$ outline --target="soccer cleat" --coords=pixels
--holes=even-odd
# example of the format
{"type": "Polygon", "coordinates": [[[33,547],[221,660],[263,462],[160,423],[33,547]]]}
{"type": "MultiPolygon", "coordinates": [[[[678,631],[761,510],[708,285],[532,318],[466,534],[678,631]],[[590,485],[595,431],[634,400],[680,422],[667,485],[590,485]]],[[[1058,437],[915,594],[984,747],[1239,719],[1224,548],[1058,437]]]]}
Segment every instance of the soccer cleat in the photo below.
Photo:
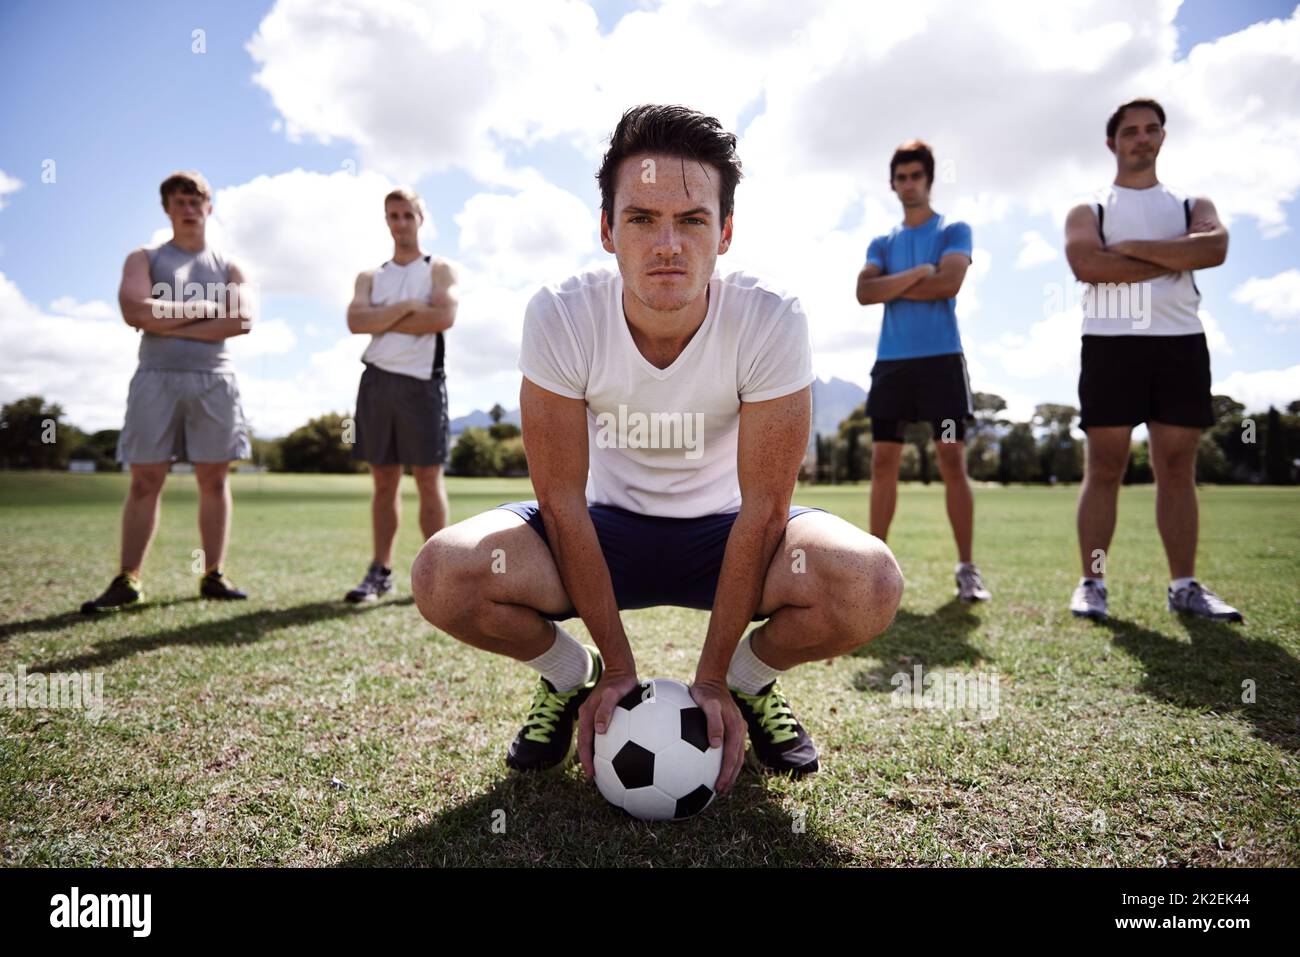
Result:
{"type": "Polygon", "coordinates": [[[963,565],[956,573],[957,596],[962,602],[985,601],[991,600],[991,594],[985,587],[978,569],[972,563],[963,565]]]}
{"type": "Polygon", "coordinates": [[[115,611],[123,607],[139,603],[144,599],[140,579],[127,573],[120,573],[110,583],[107,589],[98,598],[82,603],[81,614],[92,615],[102,612],[115,611]]]}
{"type": "Polygon", "coordinates": [[[1182,612],[1213,620],[1241,623],[1244,619],[1241,613],[1198,582],[1194,580],[1187,585],[1175,591],[1171,585],[1167,592],[1167,610],[1182,612]]]}
{"type": "Polygon", "coordinates": [[[200,583],[200,596],[206,598],[228,600],[243,600],[247,598],[247,593],[237,588],[221,570],[216,569],[204,575],[200,583]]]}
{"type": "Polygon", "coordinates": [[[1070,610],[1075,617],[1084,617],[1099,621],[1106,619],[1108,615],[1107,600],[1107,590],[1105,584],[1090,580],[1082,580],[1074,591],[1070,603],[1070,610]]]}
{"type": "Polygon", "coordinates": [[[603,662],[596,648],[586,646],[593,659],[592,673],[588,682],[570,691],[561,693],[545,678],[540,677],[526,721],[507,750],[506,763],[510,768],[520,771],[541,771],[561,765],[571,757],[574,749],[574,729],[579,709],[588,697],[603,673],[603,662]]]}
{"type": "Polygon", "coordinates": [[[345,597],[346,602],[358,603],[377,600],[382,597],[395,591],[395,586],[392,569],[387,569],[379,563],[372,561],[365,576],[360,584],[348,592],[345,597]]]}
{"type": "Polygon", "coordinates": [[[777,686],[775,679],[753,696],[732,688],[731,693],[748,726],[750,741],[753,746],[747,754],[747,761],[756,771],[801,776],[817,772],[819,765],[816,747],[812,739],[795,718],[784,695],[777,686]]]}

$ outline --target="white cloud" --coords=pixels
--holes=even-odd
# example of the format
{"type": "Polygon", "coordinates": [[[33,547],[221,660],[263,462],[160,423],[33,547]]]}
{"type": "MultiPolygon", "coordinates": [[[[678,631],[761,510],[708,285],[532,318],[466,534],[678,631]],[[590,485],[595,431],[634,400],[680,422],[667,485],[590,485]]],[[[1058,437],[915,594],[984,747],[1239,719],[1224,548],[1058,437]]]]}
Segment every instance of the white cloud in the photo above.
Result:
{"type": "Polygon", "coordinates": [[[985,249],[976,246],[972,251],[972,260],[956,299],[955,309],[958,317],[963,322],[974,316],[979,309],[980,303],[978,296],[979,287],[989,274],[992,263],[992,255],[985,249]]]}
{"type": "Polygon", "coordinates": [[[64,296],[56,299],[50,303],[49,308],[52,312],[58,315],[76,318],[99,319],[111,320],[119,318],[119,313],[117,307],[102,300],[93,300],[82,303],[70,296],[64,296]]]}
{"type": "Polygon", "coordinates": [[[537,284],[571,274],[576,263],[598,252],[599,213],[570,192],[540,181],[514,194],[480,193],[467,200],[461,212],[454,217],[460,231],[460,250],[466,263],[488,278],[513,287],[537,284]]]}
{"type": "Polygon", "coordinates": [[[281,318],[258,318],[249,334],[234,337],[228,341],[231,354],[237,366],[241,368],[246,361],[264,356],[279,356],[291,353],[297,343],[297,337],[289,323],[281,318]]]}
{"type": "Polygon", "coordinates": [[[1199,310],[1198,314],[1204,328],[1208,347],[1212,356],[1227,355],[1232,355],[1234,350],[1227,336],[1215,317],[1203,305],[1199,310]]]}
{"type": "Polygon", "coordinates": [[[1053,261],[1058,258],[1057,248],[1046,240],[1039,232],[1031,230],[1023,233],[1021,237],[1022,246],[1015,262],[1015,269],[1027,269],[1053,261]]]}
{"type": "Polygon", "coordinates": [[[321,4],[306,0],[283,0],[262,21],[246,48],[260,68],[253,80],[270,94],[291,139],[303,137],[351,142],[360,152],[362,163],[406,180],[457,164],[492,182],[507,180],[502,141],[526,142],[572,130],[595,93],[598,26],[595,14],[586,4],[543,0],[522,4],[494,0],[470,4],[440,0],[385,0],[364,3],[352,0],[321,4]]]}
{"type": "Polygon", "coordinates": [[[5,196],[18,190],[24,185],[20,180],[0,170],[0,210],[4,209],[7,204],[5,196]]]}
{"type": "Polygon", "coordinates": [[[1295,365],[1286,369],[1249,372],[1237,371],[1214,383],[1212,389],[1215,394],[1227,395],[1246,405],[1248,412],[1264,412],[1271,404],[1280,410],[1293,401],[1300,400],[1300,365],[1295,365]]]}
{"type": "MultiPolygon", "coordinates": [[[[49,314],[25,298],[15,283],[0,272],[0,340],[5,343],[3,363],[0,367],[0,400],[7,401],[33,394],[62,405],[71,423],[88,431],[121,427],[129,381],[134,370],[139,343],[138,334],[119,319],[104,318],[97,309],[49,314]]],[[[76,306],[74,301],[64,298],[55,303],[76,306]]]]}
{"type": "Polygon", "coordinates": [[[980,348],[982,354],[999,361],[1004,372],[1014,378],[1029,379],[1044,377],[1059,377],[1072,382],[1077,381],[1082,323],[1081,310],[1075,305],[1030,326],[1025,334],[1004,333],[995,340],[985,342],[980,348]]]}
{"type": "Polygon", "coordinates": [[[1237,287],[1232,294],[1233,301],[1247,305],[1279,322],[1300,320],[1300,269],[1292,268],[1267,278],[1253,277],[1237,287]]]}

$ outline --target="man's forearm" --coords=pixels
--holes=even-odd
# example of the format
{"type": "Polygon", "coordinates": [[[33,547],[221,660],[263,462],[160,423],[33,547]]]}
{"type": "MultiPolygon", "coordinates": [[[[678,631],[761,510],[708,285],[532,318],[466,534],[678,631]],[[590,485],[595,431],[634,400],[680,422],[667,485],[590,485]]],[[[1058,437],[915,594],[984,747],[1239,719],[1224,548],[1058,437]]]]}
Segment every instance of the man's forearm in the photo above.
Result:
{"type": "Polygon", "coordinates": [[[732,528],[727,543],[705,641],[697,667],[695,681],[725,684],[726,674],[737,645],[760,603],[768,569],[782,538],[788,518],[788,505],[779,511],[757,508],[749,510],[743,505],[732,528]]]}
{"type": "Polygon", "coordinates": [[[248,332],[251,327],[251,321],[240,317],[228,317],[203,320],[174,330],[169,333],[172,337],[185,338],[199,341],[216,342],[248,332]]]}
{"type": "Polygon", "coordinates": [[[898,273],[865,279],[860,277],[857,286],[857,297],[860,304],[867,305],[887,302],[900,297],[909,288],[922,281],[927,272],[918,266],[898,273]]]}
{"type": "Polygon", "coordinates": [[[217,315],[218,309],[217,304],[206,300],[178,301],[167,299],[146,299],[140,301],[121,304],[124,318],[132,327],[158,335],[172,335],[178,330],[217,315]]]}
{"type": "Polygon", "coordinates": [[[1125,283],[1146,281],[1170,272],[1166,268],[1118,253],[1106,250],[1096,250],[1088,253],[1086,257],[1071,264],[1077,279],[1082,282],[1091,283],[1125,283]]]}
{"type": "Polygon", "coordinates": [[[1128,257],[1161,267],[1166,273],[1208,268],[1220,265],[1226,257],[1226,236],[1218,233],[1203,233],[1187,235],[1167,240],[1132,240],[1117,244],[1113,251],[1128,257]]]}
{"type": "Polygon", "coordinates": [[[455,307],[439,306],[422,306],[401,318],[387,330],[415,335],[422,335],[446,331],[453,325],[455,317],[455,307]]]}
{"type": "Polygon", "coordinates": [[[386,306],[350,309],[348,315],[348,324],[350,331],[356,334],[376,334],[388,331],[404,317],[413,311],[413,303],[406,301],[386,306]]]}
{"type": "Polygon", "coordinates": [[[952,281],[936,273],[920,280],[906,289],[898,298],[910,300],[929,301],[944,300],[954,298],[960,290],[960,284],[953,285],[952,281]]]}
{"type": "Polygon", "coordinates": [[[565,590],[601,654],[606,670],[635,673],[635,661],[619,615],[611,578],[583,497],[570,503],[541,503],[541,511],[551,550],[565,590]]]}

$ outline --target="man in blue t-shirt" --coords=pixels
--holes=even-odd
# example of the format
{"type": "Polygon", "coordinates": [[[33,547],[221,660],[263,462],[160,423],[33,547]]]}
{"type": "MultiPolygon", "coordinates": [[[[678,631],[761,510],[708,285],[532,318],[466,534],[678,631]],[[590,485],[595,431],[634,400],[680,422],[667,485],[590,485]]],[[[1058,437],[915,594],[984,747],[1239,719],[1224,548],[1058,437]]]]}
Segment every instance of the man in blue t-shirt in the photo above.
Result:
{"type": "Polygon", "coordinates": [[[939,468],[945,484],[947,510],[960,558],[955,571],[958,597],[964,601],[987,601],[990,596],[972,559],[973,499],[966,473],[964,434],[967,420],[973,418],[973,403],[955,314],[955,299],[972,259],[971,227],[962,222],[948,222],[929,205],[934,175],[934,156],[926,144],[916,139],[897,148],[890,162],[891,187],[904,207],[904,223],[872,241],[857,281],[857,299],[861,305],[886,304],[867,406],[873,437],[870,532],[885,541],[896,505],[898,471],[906,423],[917,421],[931,422],[939,468]]]}

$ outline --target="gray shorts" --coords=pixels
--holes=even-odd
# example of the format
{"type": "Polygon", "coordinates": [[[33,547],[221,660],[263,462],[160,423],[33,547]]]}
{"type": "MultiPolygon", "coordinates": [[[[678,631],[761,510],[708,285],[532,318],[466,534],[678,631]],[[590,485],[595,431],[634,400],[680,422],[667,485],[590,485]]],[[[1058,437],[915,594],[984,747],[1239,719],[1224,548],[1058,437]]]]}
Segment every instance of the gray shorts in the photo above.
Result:
{"type": "Polygon", "coordinates": [[[355,439],[350,458],[376,465],[399,465],[422,466],[445,465],[449,457],[449,423],[445,378],[437,375],[428,380],[386,371],[370,363],[366,363],[358,391],[355,416],[355,439]]]}
{"type": "Polygon", "coordinates": [[[235,376],[231,373],[137,369],[131,381],[124,424],[117,447],[117,460],[127,464],[143,464],[182,461],[194,463],[228,462],[251,457],[251,443],[235,376]]]}

